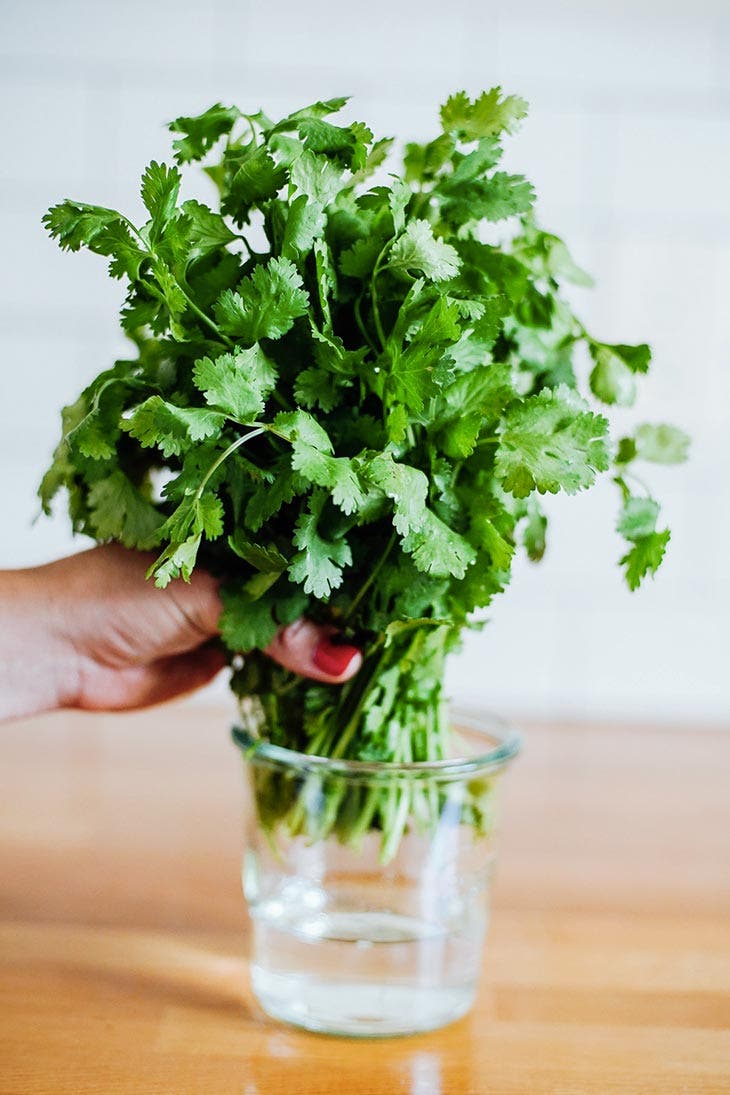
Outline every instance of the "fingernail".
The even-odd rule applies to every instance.
[[[313,663],[320,671],[332,676],[338,677],[345,673],[355,657],[360,653],[357,647],[350,645],[333,643],[329,637],[325,636],[320,641],[315,649],[313,656]]]

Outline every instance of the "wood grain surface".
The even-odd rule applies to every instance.
[[[292,1095],[462,1095],[616,1095],[730,1093],[730,731],[697,727],[667,729],[564,726],[528,727],[524,751],[504,781],[501,853],[493,922],[478,1005],[470,1016],[439,1032],[391,1041],[357,1042],[295,1032],[262,1017],[249,995],[246,964],[247,921],[239,884],[242,784],[238,757],[229,742],[225,710],[170,705],[152,712],[123,716],[62,714],[0,728],[0,1092],[4,1095],[77,1095],[81,1093]]]

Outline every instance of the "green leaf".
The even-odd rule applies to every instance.
[[[455,301],[450,301],[443,297],[439,297],[437,301],[423,317],[409,329],[406,336],[410,341],[430,345],[457,341],[463,332],[459,320],[459,310]]]
[[[655,531],[659,510],[659,504],[649,497],[629,497],[624,504],[617,523],[617,531],[626,539],[633,542],[652,535]]]
[[[224,514],[222,502],[210,489],[198,497],[197,491],[192,497],[185,497],[179,506],[166,520],[160,532],[174,544],[179,543],[188,538],[190,534],[203,535],[210,541],[222,536]]]
[[[338,113],[349,101],[349,97],[335,97],[328,100],[321,100],[300,109],[292,113],[273,126],[264,124],[264,128],[268,130],[269,134],[296,129],[303,120],[310,119],[324,118],[334,113]]]
[[[654,575],[661,564],[671,536],[670,530],[666,529],[636,539],[628,553],[621,558],[620,565],[625,566],[625,575],[627,584],[632,591],[638,588],[644,578],[649,574]]]
[[[203,394],[207,403],[244,424],[257,419],[263,412],[266,399],[273,388],[276,380],[275,368],[258,345],[239,350],[229,354],[223,354],[214,360],[207,358],[198,359],[193,368],[193,379],[196,386]]]
[[[180,117],[170,123],[168,128],[174,133],[183,135],[172,142],[178,164],[202,159],[220,138],[229,133],[240,116],[240,111],[235,107],[225,107],[221,104],[216,104],[200,115],[192,117]]]
[[[523,227],[523,231],[513,242],[512,253],[531,268],[536,277],[542,278],[563,279],[578,285],[589,287],[593,285],[593,279],[576,264],[566,245],[559,237],[541,230],[532,222],[527,222]]]
[[[165,457],[182,454],[192,443],[219,435],[225,420],[224,415],[204,408],[182,408],[165,401],[156,394],[136,407],[129,418],[122,420],[121,429],[140,442],[143,448],[158,446]]]
[[[265,649],[275,636],[278,626],[273,617],[273,603],[270,594],[257,598],[244,588],[228,583],[221,588],[223,610],[219,623],[220,632],[224,642],[229,649],[246,653],[254,649]]]
[[[527,114],[528,105],[525,100],[517,96],[503,96],[500,87],[495,87],[471,101],[465,92],[458,92],[450,97],[442,107],[440,112],[442,125],[445,132],[452,133],[464,140],[469,141],[497,135],[503,132],[512,132],[516,126]]]
[[[334,165],[326,157],[315,154],[305,149],[292,165],[290,174],[291,182],[299,194],[305,196],[322,210],[326,209],[343,186],[342,169]]]
[[[394,234],[398,236],[404,231],[406,223],[406,209],[412,196],[413,192],[405,180],[396,177],[392,180],[388,195],[388,202],[393,221]]]
[[[459,579],[463,578],[467,569],[475,560],[476,552],[466,539],[457,533],[442,521],[431,511],[427,509],[424,513],[419,530],[409,533],[402,541],[403,549],[411,555],[415,564],[422,572],[437,577],[452,576]]]
[[[536,199],[532,185],[521,175],[511,175],[504,172],[496,172],[490,177],[461,184],[444,183],[436,193],[448,221],[457,226],[467,225],[483,219],[489,222],[497,222],[512,216],[522,215],[530,211]]]
[[[121,470],[115,470],[108,476],[97,480],[89,490],[88,499],[91,523],[95,534],[99,540],[115,540],[130,548],[147,549],[157,543],[157,534],[165,518],[127,477]]]
[[[637,458],[660,464],[678,464],[683,462],[687,459],[690,442],[688,435],[676,427],[665,424],[652,425],[644,424],[637,428],[634,436]]]
[[[432,180],[439,171],[449,160],[454,150],[454,140],[447,134],[441,134],[438,138],[426,144],[407,143],[404,156],[405,178],[407,182],[420,182]]]
[[[222,211],[231,216],[240,224],[248,220],[248,215],[251,207],[274,198],[286,181],[286,173],[283,167],[277,165],[265,146],[261,145],[242,160],[230,180],[227,192],[222,204]]]
[[[651,348],[646,344],[633,345],[619,344],[598,344],[603,346],[621,359],[628,368],[634,373],[644,374],[648,372],[651,359]]]
[[[606,404],[617,404],[623,406],[632,406],[636,396],[636,387],[632,372],[621,357],[608,346],[599,344],[591,343],[589,348],[595,364],[590,376],[589,381],[591,390],[596,397]]]
[[[282,506],[292,501],[296,495],[304,493],[308,488],[307,481],[291,469],[289,455],[275,466],[276,474],[272,482],[260,485],[249,498],[245,513],[245,524],[254,532],[258,532],[269,519],[278,513]]]
[[[235,553],[260,572],[268,574],[283,572],[287,567],[288,561],[284,555],[272,544],[265,546],[253,543],[245,535],[243,530],[239,528],[228,539],[228,544]]]
[[[192,447],[195,442],[219,436],[222,427],[225,423],[225,416],[200,407],[183,407],[166,401],[158,395],[153,395],[125,412],[119,423],[120,429],[139,442],[142,448],[158,446],[166,457],[179,455]]]
[[[526,522],[522,530],[522,541],[529,559],[536,563],[544,557],[546,547],[546,539],[547,519],[535,500],[531,497],[527,504]]]
[[[166,588],[170,581],[181,577],[185,582],[189,582],[196,563],[202,536],[198,533],[181,542],[170,546],[153,567],[151,572],[155,577],[155,585],[159,588]]]
[[[217,253],[236,238],[222,217],[204,205],[194,200],[188,200],[182,204],[180,208],[188,223],[187,235],[188,261],[204,256]]]
[[[369,460],[366,467],[366,474],[369,481],[394,502],[394,512],[393,523],[396,530],[402,537],[420,530],[426,517],[426,503],[428,492],[428,478],[421,470],[396,462],[389,453],[384,453]]]
[[[149,257],[148,252],[132,238],[127,221],[116,211],[82,203],[67,201],[50,209],[43,219],[43,223],[52,238],[57,239],[63,250],[78,251],[83,245],[94,253],[111,258],[109,270],[112,277],[119,278],[126,275],[130,280],[138,279],[142,265]]]
[[[495,472],[504,489],[518,498],[525,498],[533,491],[555,493],[562,490],[570,495],[593,484],[597,472],[606,470],[609,466],[608,425],[604,418],[589,411],[584,401],[567,387],[562,386],[554,391],[545,388],[540,394],[529,398],[506,414],[495,460]]]
[[[390,252],[388,267],[393,270],[420,270],[428,279],[436,282],[451,279],[458,273],[460,261],[457,251],[453,246],[434,236],[432,227],[428,221],[418,219],[409,222],[401,236],[396,240]]]
[[[387,418],[387,431],[389,441],[395,444],[400,444],[405,439],[408,427],[408,415],[406,409],[401,403],[391,404]]]
[[[289,258],[273,258],[265,265],[257,266],[250,277],[244,278],[238,287],[238,291],[226,290],[219,299],[215,307],[215,315],[223,332],[250,345],[264,338],[279,339],[290,330],[297,318],[306,314],[309,302],[300,274]]]
[[[336,457],[329,455],[301,440],[295,440],[293,444],[292,467],[304,477],[316,485],[327,488],[331,493],[333,502],[348,516],[360,509],[365,500],[365,493],[356,463],[345,457]]]
[[[318,525],[325,494],[317,496],[313,495],[310,504],[310,512],[301,515],[295,526],[294,543],[300,550],[294,557],[289,567],[289,574],[292,581],[303,585],[304,592],[312,595],[321,600],[329,598],[332,591],[342,585],[342,568],[352,563],[351,549],[344,539],[326,540],[319,534]]]
[[[333,453],[332,443],[327,433],[314,416],[305,411],[298,410],[293,412],[280,412],[274,420],[273,426],[277,433],[293,443],[302,442],[323,453]]]
[[[448,377],[448,360],[440,347],[419,343],[413,343],[401,352],[395,347],[389,347],[388,354],[390,361],[386,383],[386,389],[392,402],[400,403],[418,416],[423,413],[427,401],[438,393],[441,385]]]
[[[142,178],[141,195],[144,204],[152,219],[152,239],[158,238],[174,214],[182,176],[176,167],[172,167],[152,161],[148,166]]]
[[[339,267],[342,273],[355,279],[364,280],[371,275],[383,246],[382,238],[369,236],[358,240],[349,248],[341,253]]]
[[[289,204],[281,249],[282,257],[294,260],[311,251],[315,240],[324,234],[327,223],[323,208],[318,204],[310,200],[306,194],[300,194]]]
[[[326,412],[331,411],[341,401],[343,388],[350,386],[350,381],[321,368],[309,367],[298,374],[295,387],[295,395],[298,402],[309,408],[319,407]]]
[[[341,161],[347,167],[355,171],[365,166],[368,146],[372,141],[373,135],[369,128],[361,123],[354,123],[346,127],[339,127],[320,118],[303,118],[298,127],[299,134],[305,141],[306,148],[315,153],[322,153]]]

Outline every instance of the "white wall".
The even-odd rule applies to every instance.
[[[221,100],[281,113],[315,98],[349,92],[356,97],[355,112],[382,132],[424,138],[433,133],[437,104],[461,85],[473,92],[497,82],[531,100],[531,117],[510,148],[509,161],[537,183],[542,222],[567,236],[579,261],[597,277],[598,291],[577,293],[574,300],[599,338],[650,341],[655,348],[655,374],[644,387],[646,416],[681,422],[695,437],[692,462],[684,468],[649,472],[675,531],[667,562],[656,581],[633,597],[623,590],[615,564],[621,547],[613,532],[615,501],[609,485],[583,497],[555,500],[549,555],[541,567],[520,566],[487,631],[470,636],[452,671],[452,691],[503,710],[528,713],[700,720],[726,717],[730,707],[727,628],[730,611],[726,556],[730,543],[728,431],[730,250],[730,6],[723,2],[493,3],[489,0],[341,3],[130,0],[113,5],[81,0],[0,0],[0,459],[2,470],[0,565],[27,565],[73,548],[63,516],[31,526],[36,507],[32,494],[57,436],[59,407],[121,348],[116,319],[121,288],[104,277],[103,261],[87,255],[63,255],[45,236],[39,220],[47,206],[66,195],[137,210],[136,181],[147,160],[169,154],[164,121]]]

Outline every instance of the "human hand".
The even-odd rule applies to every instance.
[[[64,706],[94,710],[120,710],[152,705],[208,684],[224,665],[224,653],[209,641],[217,634],[221,605],[216,580],[204,572],[195,572],[190,583],[174,582],[160,591],[144,578],[153,556],[106,544],[41,567],[0,574],[0,717],[11,717]],[[342,683],[358,671],[363,657],[355,647],[331,643],[332,630],[301,619],[278,633],[266,653],[291,671],[328,683]]]

